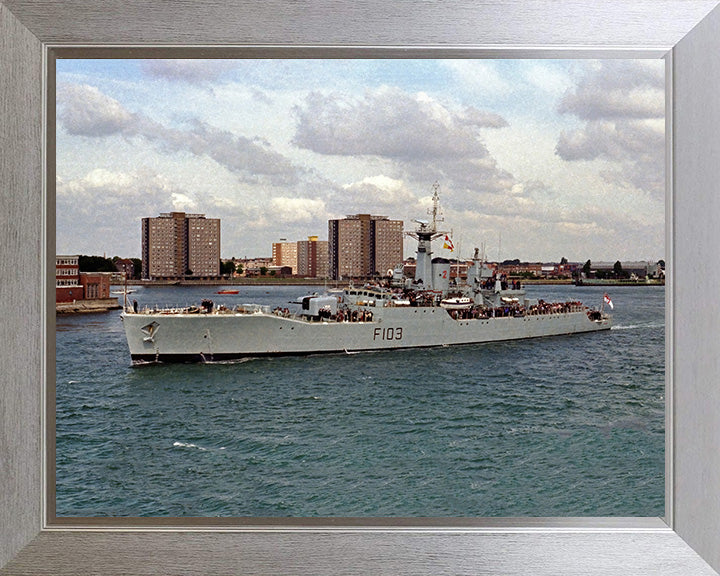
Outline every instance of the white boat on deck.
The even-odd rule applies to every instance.
[[[455,297],[451,298],[446,298],[440,301],[440,307],[451,310],[466,310],[472,308],[473,304],[474,304],[472,299],[468,297]]]

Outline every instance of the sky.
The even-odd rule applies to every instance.
[[[664,62],[660,60],[195,60],[57,60],[56,253],[141,257],[141,218],[180,210],[221,219],[221,258],[270,256],[272,242],[327,238],[328,220],[365,212],[405,221],[405,231],[413,230],[413,219],[428,219],[434,183],[438,185],[443,219],[438,228],[451,234],[455,250],[451,255],[436,244],[434,254],[468,258],[481,246],[490,260],[568,261],[658,260],[664,258],[665,217],[664,166]],[[415,243],[405,240],[405,256],[414,255]]]

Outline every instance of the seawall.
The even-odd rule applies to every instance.
[[[120,309],[122,307],[117,298],[107,298],[105,299],[77,300],[73,302],[61,303],[56,303],[56,314],[94,313],[103,312]]]

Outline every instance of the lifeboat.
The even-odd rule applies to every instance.
[[[468,309],[472,307],[473,303],[472,299],[468,297],[452,297],[441,300],[440,305],[443,308],[451,310],[461,310]]]

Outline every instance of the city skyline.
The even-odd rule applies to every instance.
[[[57,252],[140,256],[141,218],[172,211],[200,212],[222,221],[222,258],[265,256],[280,238],[301,240],[312,234],[327,239],[327,221],[359,213],[373,213],[404,221],[408,231],[413,220],[427,218],[434,181],[439,183],[444,230],[452,231],[457,256],[466,258],[483,242],[490,259],[520,258],[527,261],[664,259],[664,65],[662,60],[296,60],[58,60],[57,69]],[[413,255],[414,244],[409,240],[404,255]]]

